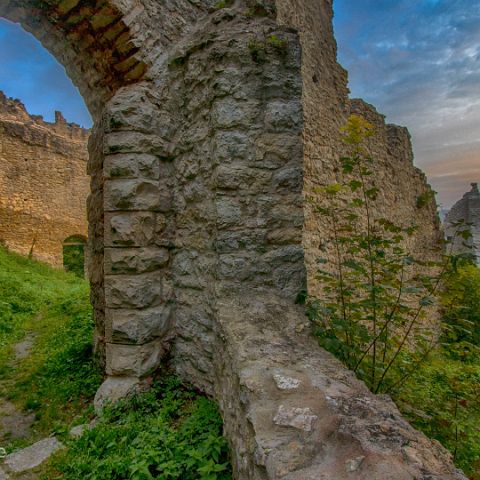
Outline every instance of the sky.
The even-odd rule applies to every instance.
[[[407,126],[412,136],[416,164],[426,172],[430,183],[438,193],[438,202],[448,208],[469,189],[471,182],[480,181],[480,0],[335,0],[335,16],[334,25],[339,51],[339,61],[349,72],[351,96],[362,98],[375,105],[380,112],[386,115],[388,122]]]
[[[438,193],[438,202],[447,209],[468,190],[471,182],[480,181],[480,0],[334,0],[335,16],[334,23],[339,52],[339,61],[349,72],[351,97],[360,97],[376,106],[379,111],[387,116],[387,122],[408,126],[412,136],[416,164],[426,172],[430,183]],[[22,99],[30,113],[43,115],[48,122],[53,120],[54,110],[61,110],[67,119],[87,127],[91,126],[91,118],[77,90],[66,76],[64,70],[31,35],[24,32],[17,26],[0,19],[0,88],[9,96]]]
[[[86,127],[90,127],[92,122],[83,100],[78,91],[67,76],[64,69],[42,46],[32,35],[24,31],[17,25],[0,18],[0,88],[7,96],[20,99],[26,106],[29,113],[43,115],[46,121],[54,121],[54,110],[60,110],[68,121],[77,123]]]

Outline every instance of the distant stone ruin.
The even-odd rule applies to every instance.
[[[388,398],[375,396],[312,338],[303,307],[295,304],[296,295],[306,288],[315,293],[315,262],[320,242],[329,225],[322,224],[304,198],[336,178],[342,148],[338,130],[352,110],[360,110],[379,126],[380,137],[370,148],[385,164],[375,175],[384,196],[382,210],[395,219],[407,218],[421,227],[412,242],[420,252],[434,249],[440,236],[435,206],[422,174],[413,167],[408,132],[385,124],[382,117],[366,104],[348,101],[347,74],[336,62],[331,0],[100,0],[2,0],[0,15],[24,25],[58,58],[80,90],[96,122],[89,143],[89,173],[92,179],[88,204],[91,284],[96,327],[95,348],[108,376],[96,397],[97,405],[130,392],[162,364],[168,363],[179,376],[218,400],[231,448],[235,479],[348,480],[464,479],[445,450],[408,425]]]
[[[453,254],[463,254],[472,255],[475,257],[477,264],[480,264],[480,193],[477,183],[471,183],[471,190],[463,195],[462,199],[456,202],[447,214],[444,221],[445,234],[448,240],[452,242],[451,248]],[[457,233],[467,229],[471,234],[470,238],[464,238]]]
[[[8,98],[0,91],[0,241],[12,251],[35,258],[55,266],[63,266],[63,250],[65,240],[73,236],[87,238],[87,229],[86,201],[89,191],[89,178],[86,171],[88,155],[87,149],[88,131],[73,124],[67,123],[60,112],[56,112],[55,124],[46,122],[40,117],[29,115],[21,101]]]

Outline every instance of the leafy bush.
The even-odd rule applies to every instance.
[[[68,244],[63,246],[63,261],[64,267],[67,272],[71,272],[81,278],[85,277],[85,271],[84,267],[85,259],[85,245],[81,244],[74,244],[68,245]]]
[[[395,394],[394,398],[400,409],[412,423],[415,427],[420,429],[431,438],[438,440],[453,454],[456,464],[463,469],[472,480],[480,480],[480,399],[479,395],[480,373],[480,362],[466,363],[459,360],[452,359],[448,349],[442,348],[434,352],[426,362],[409,378]]]
[[[449,353],[457,358],[467,359],[479,353],[480,341],[480,268],[464,260],[460,265],[454,264],[452,269],[448,273],[445,279],[442,295],[442,303],[444,310],[444,324],[445,328],[444,339],[449,345]]]
[[[416,372],[406,381],[395,395],[395,399],[402,410],[415,426],[439,441],[451,451],[457,464],[474,480],[480,480],[480,356],[479,352],[480,310],[480,269],[467,261],[456,258],[453,266],[446,276],[441,295],[441,301],[444,308],[444,342]]]
[[[322,296],[308,300],[308,312],[315,325],[315,332],[322,347],[333,353],[360,377],[375,392],[391,392],[396,386],[395,369],[399,368],[408,374],[418,366],[435,344],[435,336],[426,328],[429,308],[434,304],[434,294],[438,287],[442,270],[437,263],[415,259],[404,247],[406,241],[416,230],[415,225],[398,225],[376,214],[379,191],[374,182],[375,161],[368,154],[364,146],[367,139],[375,134],[374,127],[361,117],[352,114],[343,130],[345,143],[351,151],[351,155],[341,159],[343,177],[340,182],[318,190],[324,200],[321,204],[313,203],[317,213],[327,219],[332,228],[331,238],[326,238],[323,247],[334,259],[318,258],[317,278],[322,286]]]
[[[184,387],[173,377],[168,377],[162,381],[155,383],[151,391],[123,402],[113,408],[107,409],[97,425],[91,430],[84,433],[80,439],[71,443],[67,452],[59,455],[53,462],[55,469],[62,474],[65,480],[122,480],[126,479],[139,480],[150,479],[213,480],[232,480],[226,440],[222,436],[222,421],[215,404],[204,397],[197,395]]]
[[[314,323],[315,331],[321,345],[334,354],[366,382],[372,391],[391,393],[401,410],[415,426],[439,441],[451,451],[457,464],[474,480],[480,480],[480,270],[468,260],[470,255],[444,256],[442,263],[414,259],[403,247],[405,241],[415,230],[414,226],[402,226],[375,215],[374,205],[380,193],[372,180],[375,163],[364,148],[364,141],[374,134],[373,126],[360,117],[351,116],[344,130],[344,139],[353,154],[342,159],[343,179],[316,192],[323,194],[324,204],[312,203],[319,215],[327,218],[332,228],[332,235],[323,246],[335,260],[319,259],[318,277],[323,287],[321,298],[307,298],[307,311]],[[433,335],[424,328],[427,310],[439,295],[444,314],[442,335]],[[455,238],[469,241],[470,231],[459,221]],[[421,207],[431,200],[430,192],[416,205]]]

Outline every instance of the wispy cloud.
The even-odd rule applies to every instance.
[[[8,96],[21,99],[25,104],[29,112],[33,114],[42,114],[48,122],[53,120],[55,110],[61,110],[67,120],[85,126],[91,126],[91,118],[79,93],[67,76],[64,69],[41,45],[33,36],[25,32],[17,25],[0,18],[0,89]]]
[[[361,97],[374,104],[386,115],[388,121],[406,125],[412,133],[417,164],[425,169],[433,186],[439,193],[439,201],[448,207],[469,188],[469,183],[480,179],[480,2],[469,0],[384,0],[335,0],[335,27],[339,49],[339,60],[349,70],[352,95]]]

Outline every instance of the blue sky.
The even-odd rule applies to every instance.
[[[417,165],[426,171],[430,182],[439,193],[439,200],[445,206],[449,206],[467,190],[471,181],[480,181],[480,0],[335,0],[335,29],[339,50],[339,61],[349,72],[352,96],[363,98],[387,116],[387,121],[407,126],[412,134]],[[14,25],[0,19],[0,87],[7,95],[21,99],[31,113],[44,115],[47,120],[52,120],[54,110],[61,110],[67,119],[85,126],[91,126],[90,117],[77,90],[66,77],[64,70],[41,46],[33,37]]]
[[[480,0],[335,0],[335,29],[339,50],[339,61],[349,71],[351,96],[363,98],[387,116],[387,121],[407,126],[412,134],[416,164],[426,171],[430,182],[439,193],[438,200],[445,206],[449,206],[470,188],[470,182],[480,181]]]
[[[0,18],[0,89],[8,96],[20,99],[26,106],[30,113],[43,115],[47,121],[54,121],[54,110],[61,110],[68,121],[77,123],[83,126],[91,126],[91,118],[79,93],[67,76],[64,69],[42,46],[33,36],[23,31],[20,27]]]

